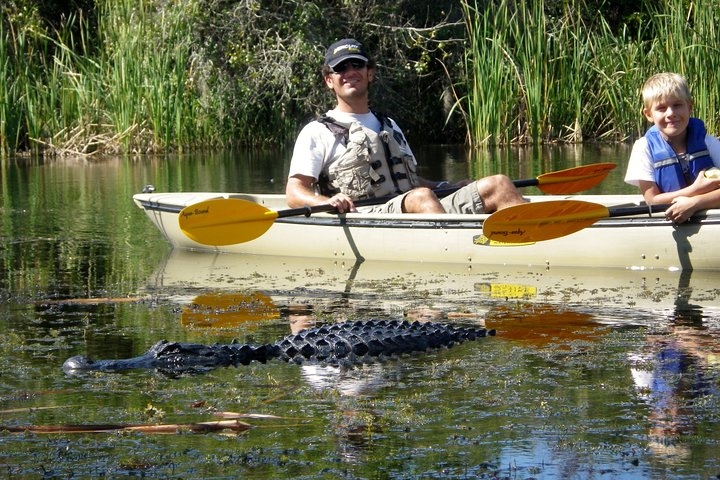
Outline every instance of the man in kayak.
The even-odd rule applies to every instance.
[[[626,173],[625,182],[638,186],[648,204],[673,203],[666,211],[666,218],[677,224],[687,221],[696,211],[720,207],[720,178],[713,169],[720,168],[720,142],[716,137],[707,134],[703,121],[692,117],[692,99],[686,79],[677,73],[662,73],[651,76],[644,84],[642,90],[644,116],[653,125],[633,146]]]
[[[304,127],[296,139],[286,187],[287,204],[293,208],[331,203],[340,213],[356,211],[354,200],[397,195],[385,204],[371,207],[368,211],[390,213],[488,213],[523,202],[523,197],[506,175],[494,175],[475,181],[467,179],[452,183],[427,180],[417,175],[415,158],[401,130],[395,122],[387,116],[371,111],[369,107],[369,86],[375,78],[375,65],[361,43],[353,39],[343,39],[330,46],[326,53],[322,73],[325,85],[334,92],[337,103],[334,109]],[[454,193],[439,199],[433,189],[458,188]]]

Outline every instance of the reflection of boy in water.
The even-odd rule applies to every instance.
[[[636,386],[640,389],[642,398],[647,401],[652,409],[650,413],[649,447],[657,454],[668,455],[683,459],[690,454],[690,446],[679,444],[684,437],[695,433],[695,421],[692,409],[695,400],[706,395],[720,396],[720,390],[707,373],[709,369],[717,368],[718,348],[717,338],[705,329],[681,324],[673,326],[670,335],[651,336],[648,340],[652,352],[635,359],[641,360],[643,364],[650,363],[650,369],[642,368],[642,365],[631,369]]]

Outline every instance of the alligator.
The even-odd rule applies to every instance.
[[[289,335],[272,344],[251,345],[237,343],[208,345],[160,340],[141,356],[125,359],[94,360],[85,356],[72,356],[64,362],[63,369],[70,374],[85,371],[120,371],[134,369],[156,369],[168,372],[183,372],[229,366],[247,365],[254,361],[264,363],[273,358],[299,364],[308,362],[351,367],[359,364],[382,360],[388,357],[446,347],[489,335],[496,335],[494,330],[459,327],[433,322],[411,322],[403,320],[370,320],[366,321],[350,321],[320,326]]]

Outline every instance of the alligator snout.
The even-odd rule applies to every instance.
[[[81,355],[77,355],[69,358],[64,362],[62,367],[65,372],[71,373],[76,371],[87,370],[92,370],[95,362],[88,357]]]

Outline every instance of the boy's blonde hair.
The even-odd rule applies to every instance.
[[[687,81],[684,76],[676,73],[665,72],[654,75],[647,79],[642,88],[642,96],[645,109],[650,109],[654,102],[672,97],[681,99],[687,101],[691,101],[692,99],[689,87]]]

